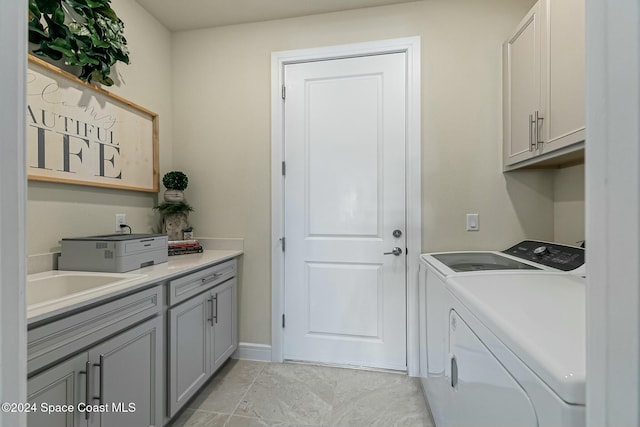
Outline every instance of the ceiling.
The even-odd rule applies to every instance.
[[[409,2],[415,0],[137,0],[140,5],[171,31],[179,31],[270,20],[297,17],[316,14]]]

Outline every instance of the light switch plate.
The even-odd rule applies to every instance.
[[[467,214],[466,217],[466,230],[469,231],[478,231],[479,229],[479,214],[475,213],[471,214]]]

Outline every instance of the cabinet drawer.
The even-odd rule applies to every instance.
[[[172,306],[204,291],[235,276],[237,271],[237,260],[233,259],[196,272],[169,282],[169,305]]]
[[[28,372],[31,373],[51,364],[104,339],[140,321],[160,313],[162,309],[163,293],[163,286],[157,286],[63,318],[28,331]]]

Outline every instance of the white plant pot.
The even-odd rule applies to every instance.
[[[183,191],[177,190],[167,189],[164,193],[164,200],[167,202],[181,202],[185,200]]]

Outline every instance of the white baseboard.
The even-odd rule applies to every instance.
[[[259,361],[271,362],[271,346],[269,345],[250,343],[240,342],[237,349],[231,357],[235,359],[239,359]]]

